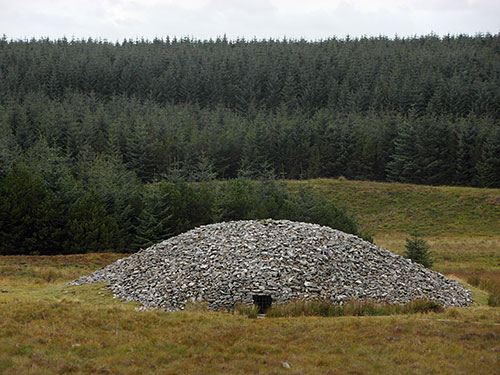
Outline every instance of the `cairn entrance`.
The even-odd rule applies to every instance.
[[[257,305],[259,309],[258,313],[261,314],[265,314],[267,310],[271,305],[272,303],[272,299],[270,295],[253,295],[253,300],[255,305]]]

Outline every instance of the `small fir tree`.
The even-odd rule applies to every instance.
[[[68,234],[66,244],[66,248],[72,253],[83,253],[121,250],[125,244],[121,238],[118,226],[114,217],[106,214],[106,211],[99,195],[93,189],[89,192],[83,193],[73,204],[69,209],[68,226]]]
[[[405,246],[406,248],[405,257],[417,263],[421,264],[425,267],[430,268],[433,264],[434,260],[430,251],[430,246],[425,239],[422,238],[421,234],[415,232],[411,234],[412,238],[406,238],[406,242]]]
[[[167,183],[163,182],[155,182],[145,186],[142,199],[142,209],[138,219],[138,225],[136,229],[136,237],[132,246],[134,250],[148,247],[159,241],[166,239],[172,236],[171,220],[172,216],[171,212],[172,208],[165,190]]]

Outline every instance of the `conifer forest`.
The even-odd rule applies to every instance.
[[[500,34],[443,36],[430,35],[410,38],[333,38],[322,40],[229,40],[224,37],[213,40],[179,39],[129,40],[113,43],[103,40],[0,39],[0,254],[44,254],[101,251],[134,251],[193,227],[217,221],[270,217],[315,222],[361,235],[353,219],[324,198],[309,191],[289,192],[279,180],[341,177],[352,179],[435,185],[450,185],[500,188]]]

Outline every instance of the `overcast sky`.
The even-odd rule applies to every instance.
[[[98,37],[112,41],[127,39],[175,36],[179,37],[188,36],[200,39],[214,38],[226,34],[231,40],[238,37],[253,38],[304,38],[312,40],[331,37],[360,36],[403,36],[424,35],[432,32],[439,35],[464,33],[473,35],[479,32],[496,34],[500,32],[500,0],[250,0],[101,0],[0,0],[0,35],[4,34],[10,39],[47,37],[54,39],[63,37],[78,38]]]

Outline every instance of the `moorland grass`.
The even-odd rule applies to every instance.
[[[432,186],[339,179],[316,179],[307,181],[285,181],[290,190],[296,191],[302,188],[308,188],[326,193],[331,200],[350,214],[354,216],[363,231],[369,232],[374,235],[396,233],[409,233],[417,228],[424,236],[459,235],[488,236],[498,236],[500,232],[500,189],[489,189],[464,187]]]
[[[91,373],[126,374],[284,374],[291,373],[314,374],[337,373],[388,374],[414,373],[465,374],[495,374],[498,368],[500,348],[500,309],[482,306],[469,309],[455,308],[439,313],[384,316],[346,316],[333,318],[311,317],[249,319],[243,315],[199,309],[170,313],[160,310],[136,311],[137,304],[123,303],[113,299],[108,291],[102,291],[102,284],[68,287],[60,283],[44,283],[33,290],[28,282],[26,288],[4,286],[5,293],[0,294],[0,374],[87,374]],[[292,367],[283,366],[284,361]]]
[[[105,266],[119,259],[129,255],[130,254],[106,253],[90,253],[88,254],[56,255],[48,256],[25,256],[21,255],[11,256],[0,256],[0,284],[8,284],[13,285],[18,284],[25,285],[27,282],[31,284],[53,283],[72,280]]]
[[[469,278],[468,281],[470,284],[489,292],[488,305],[493,306],[500,306],[500,278],[496,274],[494,278],[483,275],[477,275]]]
[[[418,299],[409,302],[405,304],[391,304],[374,301],[353,299],[341,304],[337,304],[327,300],[299,300],[280,304],[276,304],[270,307],[266,313],[266,317],[287,317],[310,316],[336,317],[341,316],[378,316],[402,314],[410,314],[436,312],[444,312],[444,307],[433,301]]]
[[[0,374],[87,374],[91,373],[114,374],[289,374],[361,373],[367,374],[435,373],[444,374],[496,374],[500,360],[500,309],[483,305],[470,308],[452,308],[429,314],[413,314],[416,309],[398,312],[402,315],[369,316],[383,313],[367,305],[352,303],[343,315],[360,315],[364,308],[368,316],[318,317],[316,313],[305,314],[304,309],[294,317],[278,317],[262,319],[248,319],[246,315],[209,311],[202,306],[190,306],[186,311],[171,313],[159,310],[137,311],[138,304],[119,302],[100,284],[69,287],[63,283],[103,265],[96,254],[85,256],[39,257],[0,257],[0,265],[10,271],[0,276]],[[60,272],[54,279],[46,280],[38,273],[40,265]],[[14,276],[11,267],[22,262],[23,272]],[[109,263],[126,254],[106,254]]]
[[[363,229],[374,234],[377,244],[399,253],[403,252],[406,233],[418,227],[429,242],[436,259],[433,269],[471,285],[476,304],[469,308],[452,308],[427,314],[414,313],[414,308],[397,315],[376,316],[376,308],[353,303],[340,317],[304,316],[324,314],[327,305],[295,307],[296,317],[279,317],[249,320],[247,315],[209,311],[201,305],[191,305],[186,311],[171,313],[159,310],[137,311],[138,303],[120,303],[100,284],[67,287],[64,283],[119,259],[127,254],[96,254],[57,256],[0,256],[0,374],[188,374],[415,374],[500,374],[500,307],[495,307],[496,289],[500,282],[499,189],[448,188],[335,180],[316,180],[311,182],[313,188],[325,191],[357,217]],[[290,182],[292,189],[307,182]],[[291,316],[289,305],[282,314]],[[364,311],[368,316],[344,316],[357,315]]]

